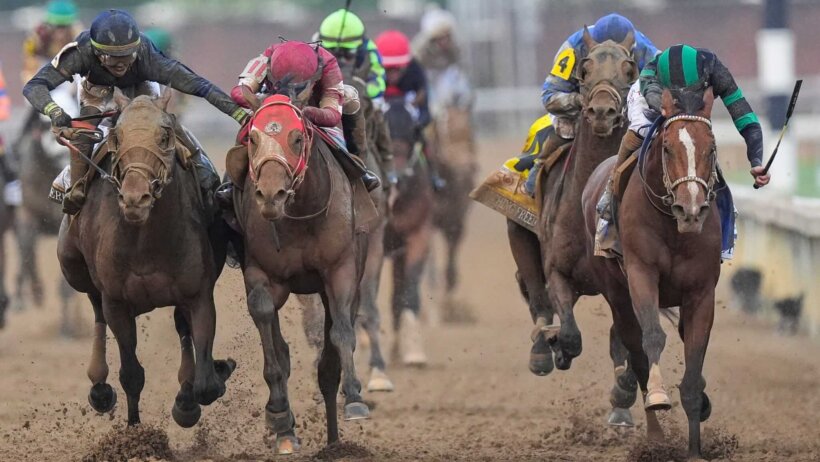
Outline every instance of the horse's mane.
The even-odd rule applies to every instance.
[[[696,114],[704,108],[703,93],[684,89],[672,91],[676,107],[681,110],[685,114]]]

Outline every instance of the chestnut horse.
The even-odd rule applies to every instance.
[[[637,77],[637,68],[630,51],[634,43],[634,35],[630,32],[621,44],[610,41],[597,44],[585,29],[583,38],[589,53],[575,66],[585,104],[578,125],[576,138],[566,158],[549,171],[543,180],[539,198],[541,206],[537,235],[508,219],[508,237],[517,268],[516,278],[522,293],[528,303],[535,328],[531,336],[533,342],[528,368],[537,375],[546,375],[556,367],[563,370],[570,368],[571,359],[581,354],[581,335],[574,318],[573,308],[580,295],[594,295],[600,292],[588,268],[583,241],[578,239],[578,230],[583,228],[581,193],[593,168],[616,153],[626,128],[623,115],[626,92]],[[634,401],[635,391],[631,395],[613,402],[613,410],[608,421],[615,425],[633,425],[628,409],[630,396]],[[617,372],[626,360],[626,353],[615,331],[611,328],[610,353]],[[560,329],[552,324],[556,311],[561,321]]]
[[[120,382],[127,396],[129,426],[140,423],[139,402],[144,383],[144,370],[136,356],[137,338],[136,316],[163,306],[176,306],[174,317],[182,348],[182,356],[178,377],[181,386],[171,413],[180,426],[190,427],[200,419],[200,405],[208,405],[224,394],[226,380],[235,365],[232,361],[219,362],[212,359],[216,320],[213,290],[225,260],[225,223],[219,220],[214,221],[204,206],[193,165],[186,171],[178,164],[182,146],[174,136],[174,117],[164,111],[172,93],[167,91],[157,99],[142,95],[130,100],[116,88],[114,99],[122,112],[107,141],[112,174],[90,183],[84,207],[78,215],[64,217],[59,233],[58,256],[64,276],[73,288],[88,295],[94,310],[96,324],[88,376],[92,383],[88,401],[97,412],[109,411],[116,403],[116,393],[106,382],[108,371],[105,355],[106,324],[110,327],[120,348]]]
[[[417,366],[426,365],[427,359],[423,347],[419,317],[421,306],[420,288],[422,275],[428,258],[433,229],[434,197],[428,168],[420,148],[419,137],[415,122],[402,97],[389,100],[389,110],[384,114],[389,125],[396,170],[399,175],[396,197],[387,226],[385,248],[393,261],[393,288],[392,303],[393,325],[396,336],[394,351],[403,364]]]
[[[659,321],[659,308],[680,306],[679,332],[684,344],[685,370],[680,387],[681,401],[688,419],[689,433],[689,459],[701,459],[700,423],[709,417],[712,408],[706,394],[702,369],[714,315],[715,289],[720,273],[721,225],[715,201],[715,188],[717,181],[717,159],[710,118],[713,101],[712,90],[708,89],[702,97],[689,93],[679,94],[675,100],[667,89],[662,98],[663,112],[667,117],[645,156],[641,157],[628,183],[619,210],[618,224],[623,252],[623,266],[613,259],[595,257],[593,267],[601,282],[603,292],[611,307],[616,327],[629,351],[629,366],[637,376],[644,395],[648,437],[655,440],[664,437],[654,411],[671,409],[671,402],[665,390],[659,364],[666,337]],[[594,172],[584,193],[587,251],[592,254],[596,223],[596,205],[614,165],[614,159],[609,159]]]
[[[244,254],[242,265],[249,311],[260,334],[264,357],[264,376],[270,390],[269,399],[265,409],[268,427],[276,436],[276,452],[280,454],[294,453],[298,448],[294,417],[289,402],[287,384],[290,373],[289,347],[282,335],[279,312],[291,294],[320,294],[324,307],[324,338],[318,366],[319,386],[325,402],[328,445],[339,439],[336,402],[340,380],[345,397],[344,418],[348,420],[369,418],[369,409],[360,396],[361,385],[357,377],[354,363],[355,337],[354,324],[357,313],[359,290],[367,248],[367,234],[358,229],[357,214],[354,210],[354,188],[363,188],[362,183],[354,187],[334,157],[318,130],[303,118],[301,111],[282,95],[269,96],[262,104],[249,92],[244,96],[255,110],[250,126],[248,147],[233,148],[227,159],[228,174],[235,184],[234,199],[237,219],[242,230]]]

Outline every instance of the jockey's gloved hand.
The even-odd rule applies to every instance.
[[[52,127],[59,128],[67,128],[71,127],[72,119],[63,109],[56,104],[52,103],[53,107],[49,108],[47,114],[51,120]]]
[[[232,114],[232,118],[238,122],[240,126],[244,126],[248,121],[251,117],[249,112],[243,108],[238,107]]]

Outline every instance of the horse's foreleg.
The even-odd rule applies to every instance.
[[[106,383],[109,371],[106,359],[106,334],[107,326],[103,311],[102,299],[99,293],[95,291],[87,295],[93,307],[95,321],[91,356],[87,370],[87,375],[92,384],[88,399],[91,406],[98,412],[102,413],[110,411],[116,403],[116,393],[112,387]]]
[[[569,369],[573,359],[582,353],[582,336],[575,320],[573,310],[579,296],[565,276],[553,268],[547,277],[549,289],[548,293],[552,306],[557,308],[558,313],[561,324],[557,336],[555,348],[555,364],[558,369],[565,370]],[[549,337],[551,329],[548,328],[544,334]]]
[[[145,382],[144,369],[140,364],[136,355],[137,340],[136,323],[134,318],[131,314],[131,308],[123,303],[117,303],[104,299],[103,306],[103,311],[105,318],[115,337],[119,348],[121,364],[120,373],[120,382],[126,394],[128,407],[128,426],[140,424],[139,405],[140,395]]]
[[[700,423],[708,418],[711,412],[710,402],[704,391],[705,383],[702,374],[704,359],[714,318],[714,289],[710,288],[706,293],[695,294],[692,300],[685,300],[681,307],[681,324],[684,325],[683,334],[685,361],[685,371],[680,387],[682,405],[687,416],[689,431],[689,446],[688,455],[690,459],[701,459]]]
[[[628,281],[633,308],[642,333],[642,347],[648,358],[649,372],[646,392],[644,398],[644,405],[647,410],[667,410],[671,408],[671,402],[664,385],[660,365],[660,358],[665,345],[666,335],[661,326],[659,317],[658,284],[659,279],[657,271],[634,264],[627,267]]]
[[[321,294],[325,312],[324,331],[324,343],[318,365],[318,372],[319,386],[325,403],[326,413],[327,439],[328,445],[339,440],[336,399],[342,374],[341,360],[337,346],[333,343],[331,338],[334,322],[331,313],[330,302],[326,293]]]
[[[394,262],[394,267],[401,265],[400,280],[396,277],[394,289],[394,304],[399,305],[393,309],[398,311],[400,328],[399,333],[399,338],[402,362],[406,365],[415,365],[420,366],[427,363],[427,359],[424,349],[419,316],[421,306],[420,287],[422,275],[429,252],[432,229],[431,223],[426,223],[422,227],[406,237],[405,253],[402,260]]]
[[[615,426],[635,426],[629,408],[635,403],[637,396],[637,378],[632,368],[632,364],[629,360],[629,351],[623,343],[619,329],[619,322],[615,321],[620,317],[618,310],[613,308],[613,324],[610,329],[610,356],[613,362],[614,370],[614,383],[610,395],[610,402],[612,409],[608,419],[608,424]],[[622,306],[631,311],[630,301],[628,297],[621,297],[620,302]]]
[[[360,295],[360,309],[358,313],[358,320],[368,336],[370,356],[371,375],[367,385],[368,391],[392,391],[395,387],[385,373],[386,365],[382,354],[380,342],[380,316],[377,303],[378,293],[383,262],[383,238],[379,233],[371,237],[365,271],[361,284]]]
[[[195,376],[193,386],[193,395],[196,402],[202,405],[209,405],[225,393],[225,381],[233,369],[233,365],[226,365],[218,375],[213,358],[213,345],[215,333],[216,313],[213,295],[213,286],[209,285],[201,290],[198,299],[183,307],[190,313],[190,325],[195,352]]]
[[[180,365],[178,371],[178,381],[180,388],[172,408],[172,416],[177,424],[188,429],[198,422],[201,415],[200,405],[194,400],[193,384],[195,380],[195,367],[194,350],[190,322],[190,314],[184,308],[176,307],[174,311],[174,324],[180,340],[181,356]]]
[[[338,266],[324,275],[325,285],[325,301],[329,307],[332,324],[330,332],[330,341],[337,349],[341,363],[342,373],[342,388],[345,395],[345,420],[355,420],[369,417],[369,409],[362,401],[360,394],[361,386],[356,373],[354,361],[355,341],[355,332],[353,326],[353,303],[356,298],[358,287],[354,276],[356,273],[355,256],[351,255]],[[325,348],[328,346],[326,341]]]
[[[544,334],[543,328],[553,323],[554,313],[547,294],[541,257],[540,246],[537,236],[533,233],[511,220],[507,220],[508,239],[511,251],[517,267],[516,277],[521,293],[528,305],[532,319],[536,326],[530,335],[533,342],[529,359],[529,369],[533,374],[541,376],[549,374],[554,368],[553,354],[548,339]]]
[[[258,268],[248,267],[245,272],[245,279],[249,312],[260,334],[264,360],[263,376],[269,388],[269,398],[265,408],[267,425],[271,432],[276,435],[276,450],[278,454],[290,454],[297,450],[298,444],[295,434],[295,419],[289,405],[287,386],[289,371],[289,353],[287,345],[281,337],[279,328],[277,311],[287,300],[288,292],[280,286],[271,286],[266,275]]]
[[[458,267],[457,263],[460,246],[463,235],[465,215],[458,211],[456,216],[452,218],[453,222],[448,224],[444,230],[445,239],[447,244],[447,262],[446,270],[447,294],[450,295],[455,289],[459,281]]]

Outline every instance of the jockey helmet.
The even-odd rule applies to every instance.
[[[630,31],[634,31],[634,25],[627,18],[615,13],[601,17],[590,31],[591,36],[596,42],[601,43],[607,40],[611,40],[617,43],[622,42]]]
[[[398,68],[406,66],[410,63],[412,57],[411,52],[409,39],[405,34],[397,30],[388,30],[379,35],[375,40],[377,48],[382,57],[383,66],[386,68]]]
[[[110,56],[121,57],[135,54],[140,44],[140,33],[136,22],[130,14],[121,10],[110,9],[99,14],[91,24],[90,33],[92,45],[99,54]]]
[[[75,23],[77,19],[77,12],[76,7],[72,1],[66,0],[53,0],[47,5],[45,22],[50,25],[55,26],[69,26]]]
[[[153,44],[160,51],[167,54],[167,53],[171,47],[172,41],[170,33],[166,30],[158,27],[152,27],[145,30],[143,33]]]
[[[351,12],[345,9],[339,9],[328,16],[322,21],[319,31],[319,37],[324,47],[329,49],[338,48],[344,48],[355,49],[362,45],[365,29],[364,24],[358,16]]]
[[[452,33],[455,28],[455,19],[453,14],[436,6],[425,12],[421,19],[421,31],[429,37],[434,38],[440,37]]]
[[[703,61],[698,59],[699,51],[693,47],[685,44],[678,44],[664,50],[657,58],[657,77],[664,88],[672,88],[676,89],[685,88],[702,88],[704,83],[704,77],[702,71]]]
[[[272,90],[276,92],[294,95],[300,93],[310,84],[320,79],[324,68],[318,50],[304,42],[294,41],[289,41],[281,44],[276,47],[270,57],[270,79],[273,86]]]

